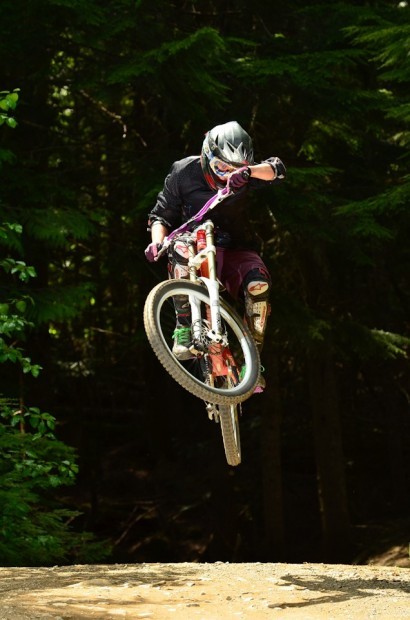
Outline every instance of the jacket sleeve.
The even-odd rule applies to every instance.
[[[174,163],[171,168],[169,173],[165,179],[163,188],[158,194],[155,205],[148,216],[148,227],[150,228],[153,223],[158,221],[171,231],[178,227],[181,223],[182,211],[182,206],[183,202],[180,196],[179,185],[179,177],[177,165]]]

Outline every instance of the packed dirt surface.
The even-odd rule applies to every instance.
[[[237,618],[252,619],[276,618],[304,620],[316,619],[389,620],[410,619],[410,570],[405,567],[254,563],[233,564],[217,562],[213,564],[198,563],[76,566],[47,568],[0,568],[0,620],[39,620],[52,619],[67,620],[141,618],[187,620],[229,620]]]

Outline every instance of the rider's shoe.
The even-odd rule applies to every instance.
[[[193,356],[191,352],[188,348],[191,342],[191,329],[188,327],[176,327],[173,334],[174,343],[173,347],[172,352],[177,359],[181,361],[187,360],[192,358]]]
[[[254,390],[254,394],[263,393],[266,387],[266,382],[264,377],[260,374],[256,385]],[[240,379],[242,380],[245,374],[246,370],[246,365],[244,364],[241,369],[240,374]],[[261,367],[261,372],[263,372],[265,368]]]
[[[263,393],[266,387],[266,383],[265,378],[261,375],[260,375],[256,386],[254,390],[254,394]]]

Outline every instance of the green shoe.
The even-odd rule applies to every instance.
[[[176,327],[173,334],[174,343],[172,351],[174,355],[177,359],[182,361],[190,359],[194,357],[189,349],[192,340],[191,335],[191,331],[190,327]]]

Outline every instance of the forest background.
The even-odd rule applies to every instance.
[[[410,26],[408,1],[288,2],[184,0],[2,0],[0,11],[0,233],[1,491],[0,563],[25,565],[89,561],[304,561],[365,562],[372,550],[390,540],[408,542],[410,497],[409,478],[410,215],[409,138]],[[228,119],[240,122],[254,138],[257,158],[280,155],[289,170],[285,184],[255,194],[249,216],[263,240],[265,260],[273,276],[272,312],[263,357],[268,390],[245,404],[241,423],[244,464],[235,469],[226,466],[218,427],[207,419],[203,404],[174,384],[157,362],[146,341],[141,315],[147,292],[165,276],[165,264],[148,265],[142,253],[149,240],[145,220],[173,160],[199,152],[205,131]]]

